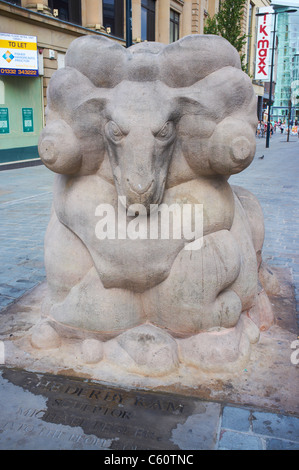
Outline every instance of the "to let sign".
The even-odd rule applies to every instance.
[[[259,13],[266,13],[262,16],[258,16],[257,42],[256,51],[256,56],[255,79],[260,80],[266,82],[270,81],[270,46],[271,40],[272,14],[273,8],[260,8]]]
[[[0,75],[17,76],[38,76],[38,66],[37,43],[37,38],[34,36],[28,36],[0,33]]]

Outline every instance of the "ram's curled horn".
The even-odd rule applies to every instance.
[[[128,49],[104,37],[98,36],[84,36],[73,41],[66,55],[66,66],[75,68],[90,79],[96,87],[113,88],[123,80],[143,81],[160,80],[172,88],[190,86],[218,69],[229,66],[240,69],[240,58],[235,48],[227,41],[217,36],[203,35],[192,35],[181,39],[174,43],[167,45],[153,42],[137,44]],[[181,61],[177,61],[178,53],[183,57]]]
[[[52,77],[48,90],[47,125],[40,138],[40,156],[54,172],[85,175],[98,172],[107,154],[105,127],[112,114],[108,109],[116,109],[119,100],[127,106],[135,106],[133,88],[137,97],[137,88],[146,82],[152,83],[153,97],[142,103],[142,92],[138,99],[139,112],[144,108],[144,116],[150,125],[156,125],[148,109],[159,101],[158,112],[152,114],[158,123],[164,114],[166,119],[175,122],[176,143],[173,147],[174,158],[170,168],[172,181],[178,181],[182,166],[177,164],[180,159],[185,160],[192,171],[200,175],[227,174],[236,173],[248,166],[253,157],[255,148],[256,102],[249,77],[241,71],[239,55],[229,42],[217,36],[195,35],[187,37],[167,46],[159,43],[144,43],[135,45],[127,49],[111,40],[100,36],[86,36],[76,39],[71,45],[66,56],[66,67],[57,71]],[[49,145],[52,133],[56,133],[55,152]],[[144,134],[141,138],[146,143]],[[126,127],[133,125],[127,122]],[[66,136],[69,144],[65,143]]]

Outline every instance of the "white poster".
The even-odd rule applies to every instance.
[[[272,45],[272,37],[271,33],[272,29],[272,22],[274,18],[273,11],[271,7],[259,8],[259,13],[266,13],[262,16],[257,16],[257,32],[256,55],[255,80],[261,80],[265,82],[270,82],[271,65]]]
[[[28,36],[0,33],[0,75],[21,76],[38,76],[37,39],[35,36]]]

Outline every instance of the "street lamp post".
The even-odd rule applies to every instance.
[[[272,94],[273,73],[274,63],[275,38],[276,32],[276,18],[278,13],[293,13],[297,11],[297,9],[284,10],[284,11],[274,9],[273,13],[268,12],[255,14],[257,15],[255,16],[264,16],[270,14],[274,14],[274,18],[273,39],[272,50],[270,74],[270,78],[269,99],[268,114],[267,123],[266,144],[266,148],[269,148],[270,138],[270,116],[271,112]]]

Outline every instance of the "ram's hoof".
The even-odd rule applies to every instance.
[[[58,334],[52,326],[47,322],[41,322],[34,327],[32,331],[31,342],[32,346],[38,349],[55,349],[59,347],[61,343],[60,338]]]
[[[82,346],[82,354],[83,360],[85,363],[94,364],[100,362],[103,358],[103,343],[95,339],[87,339],[83,341]]]
[[[172,337],[163,330],[152,325],[146,324],[137,327],[127,331],[113,340],[109,341],[106,346],[107,359],[112,362],[121,366],[129,372],[146,376],[161,376],[166,375],[174,371],[179,365],[178,350],[176,342]]]

